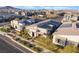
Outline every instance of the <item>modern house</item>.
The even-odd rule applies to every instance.
[[[52,20],[48,20],[42,21],[40,22],[27,27],[25,28],[28,30],[28,34],[32,37],[36,37],[40,35],[46,36],[47,35],[51,35],[54,31],[55,29],[59,27],[61,23],[57,22],[56,22],[51,19]]]
[[[65,14],[61,22],[64,23],[62,22],[66,22],[77,21],[78,17],[78,15],[70,13],[66,13],[68,14]]]
[[[79,21],[75,22],[66,22],[61,25],[53,34],[53,38],[52,42],[57,45],[63,46],[70,45],[74,45],[79,47]]]
[[[0,14],[0,22],[4,22],[9,21],[10,17],[14,16],[14,14],[6,14],[2,13],[4,14]]]
[[[20,31],[24,28],[25,24],[24,20],[13,20],[11,21],[11,25],[14,29],[15,27],[15,30]]]
[[[15,27],[15,30],[19,31],[23,30],[24,27],[25,29],[25,25],[27,27],[28,26],[38,22],[39,21],[37,21],[33,19],[24,19],[18,20],[16,19],[11,21],[11,25],[14,29]]]

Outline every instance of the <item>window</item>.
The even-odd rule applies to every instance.
[[[56,41],[57,43],[63,45],[64,46],[65,45],[65,41],[66,39],[61,38],[57,38]]]
[[[57,41],[59,44],[61,40],[59,39],[57,39]]]
[[[34,32],[32,32],[32,37],[34,37]]]
[[[68,40],[66,44],[67,45],[75,45],[75,42]]]
[[[79,23],[76,23],[76,27],[79,28]]]
[[[17,29],[17,26],[15,26],[15,29]]]
[[[79,48],[79,44],[77,44],[78,49]]]

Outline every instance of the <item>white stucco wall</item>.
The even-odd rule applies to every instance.
[[[43,33],[47,34],[47,29],[42,28],[38,28],[39,31],[40,29],[40,34],[45,34]]]
[[[29,28],[28,33],[32,38],[32,32],[34,32],[34,37],[38,36],[37,35],[36,30],[30,29]]]
[[[60,44],[55,41],[57,37],[60,37],[64,39],[65,40],[66,39],[70,41],[76,42],[75,46],[78,42],[79,44],[79,35],[54,35],[53,38],[53,43],[60,45],[62,44]]]

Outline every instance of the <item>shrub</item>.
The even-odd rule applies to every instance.
[[[21,39],[19,38],[15,38],[16,41],[19,41]]]

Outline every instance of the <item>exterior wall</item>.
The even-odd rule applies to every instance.
[[[71,15],[65,14],[63,19],[62,22],[66,22],[71,20],[70,17],[71,19]]]
[[[18,24],[18,21],[14,20],[11,21],[11,26],[15,28]]]
[[[38,28],[39,32],[40,30],[39,34],[47,34],[47,29],[42,28]]]
[[[21,12],[21,15],[24,16],[25,16],[25,12]]]
[[[72,44],[73,45],[77,46],[79,43],[79,36],[73,35],[54,35],[53,38],[53,43],[61,46],[70,45]],[[57,39],[59,39],[63,42],[58,43],[56,40]]]
[[[34,32],[34,37],[41,35],[47,34],[47,29],[39,28],[36,26],[28,27],[30,26],[27,27],[26,25],[26,30],[29,30],[28,33],[32,38],[32,32]]]
[[[53,38],[53,43],[61,46],[65,46],[65,42],[66,38],[61,36],[54,35]],[[63,43],[58,43],[56,39],[60,39],[60,37],[62,41],[63,39]]]
[[[19,31],[23,30],[23,29],[25,25],[26,24],[18,23],[16,30]]]
[[[15,14],[18,15],[19,15],[19,11],[16,11]]]
[[[14,20],[11,21],[11,26],[15,28],[15,30],[20,31],[24,28],[25,24],[23,23],[19,23],[18,21]]]
[[[64,17],[61,22],[64,23],[62,22],[66,22],[73,21],[71,20],[77,21],[78,16],[76,15],[71,16],[73,15],[71,14],[65,14]]]
[[[37,35],[36,31],[34,30],[29,30],[28,33],[31,37],[36,37]],[[34,33],[34,36],[31,34]]]
[[[73,16],[75,17],[71,18],[73,20],[77,21],[78,16]]]
[[[37,33],[37,26],[26,26],[25,29],[28,30],[28,34],[32,37],[33,37],[32,34],[33,33],[34,33],[34,37],[38,36],[37,35],[36,31]]]

